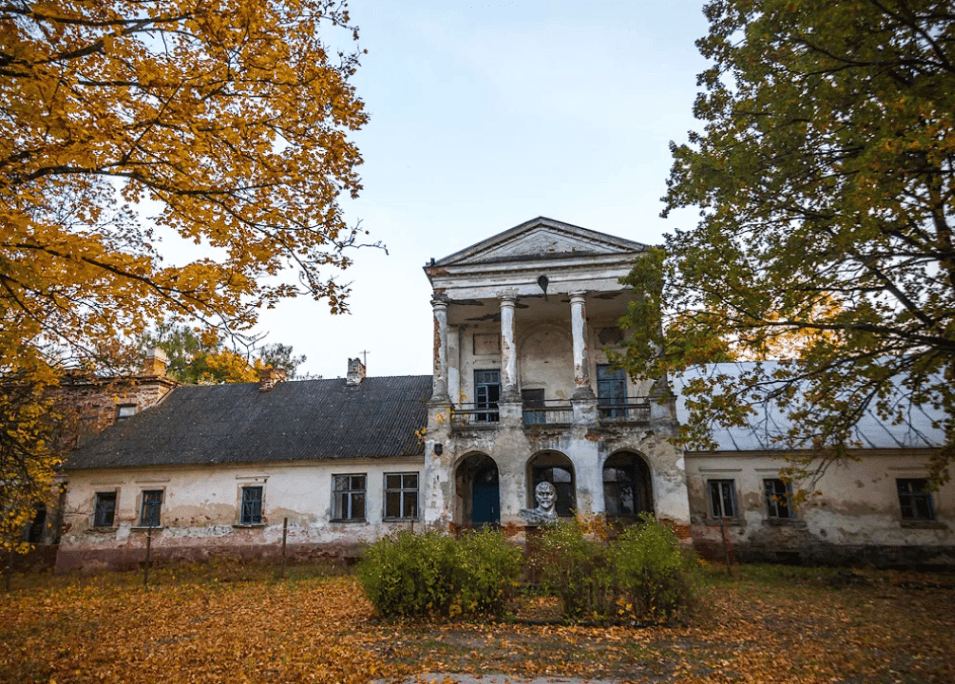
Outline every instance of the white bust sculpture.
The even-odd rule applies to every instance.
[[[522,509],[519,514],[521,518],[531,524],[546,524],[555,523],[558,518],[555,507],[557,494],[556,489],[552,483],[544,481],[539,483],[535,488],[535,500],[538,506],[533,509]]]

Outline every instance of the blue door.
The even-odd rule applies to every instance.
[[[476,527],[499,524],[500,518],[499,487],[497,466],[493,465],[484,468],[476,473],[472,487],[472,524]]]

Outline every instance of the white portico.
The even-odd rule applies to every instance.
[[[645,245],[540,217],[425,266],[433,288],[434,334],[434,379],[426,446],[424,519],[429,523],[462,526],[489,524],[520,525],[519,511],[534,507],[533,488],[541,481],[551,482],[557,490],[558,514],[634,516],[645,510],[681,526],[689,522],[685,475],[679,451],[665,440],[677,426],[671,402],[650,401],[651,388],[634,382],[608,363],[607,350],[621,349],[622,334],[616,324],[633,294],[619,282],[646,249]]]

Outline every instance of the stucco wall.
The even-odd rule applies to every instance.
[[[762,480],[778,477],[779,469],[785,465],[784,458],[764,453],[687,454],[689,497],[694,543],[705,555],[722,556],[722,543],[719,525],[709,514],[707,480],[732,480],[735,485],[739,515],[726,526],[732,550],[740,560],[790,561],[794,562],[955,565],[955,483],[949,483],[932,494],[935,516],[933,521],[908,521],[903,519],[896,482],[898,478],[926,478],[928,457],[925,452],[898,450],[871,450],[860,454],[860,460],[830,467],[816,487],[820,493],[798,507],[795,519],[778,521],[770,518]]]
[[[283,518],[289,518],[288,544],[318,546],[350,553],[356,545],[411,524],[407,521],[383,521],[384,479],[385,473],[419,473],[419,507],[421,486],[422,458],[397,460],[353,459],[301,464],[218,465],[203,467],[74,471],[69,478],[58,568],[137,564],[143,557],[147,530],[138,527],[143,490],[163,490],[162,529],[154,530],[152,544],[157,558],[199,559],[211,554],[232,552],[277,553],[282,539]],[[332,475],[366,474],[366,516],[363,522],[332,522]],[[263,486],[262,525],[252,526],[239,525],[242,486]],[[96,492],[117,492],[116,516],[112,528],[94,528],[93,521]]]

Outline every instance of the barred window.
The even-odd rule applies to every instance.
[[[240,523],[244,525],[253,525],[262,523],[263,486],[247,486],[242,488],[242,498]]]

